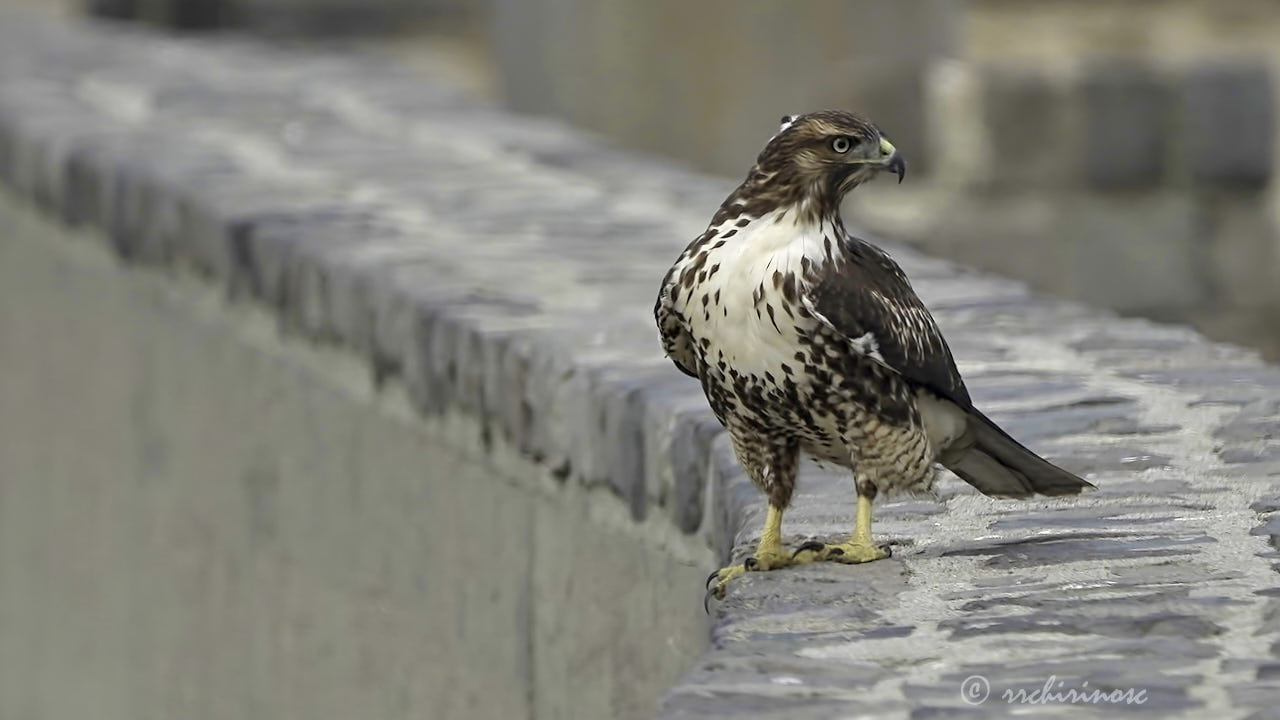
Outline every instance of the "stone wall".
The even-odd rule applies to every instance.
[[[1112,165],[1121,157],[1134,164],[1134,153],[1146,154],[1145,180],[1120,185],[1079,182],[1060,204],[1061,214],[1090,212],[1101,221],[1083,229],[1066,217],[1067,234],[1045,226],[1031,229],[1034,245],[1081,243],[1098,259],[1040,287],[1150,316],[1189,321],[1213,337],[1259,346],[1270,359],[1280,358],[1280,295],[1274,280],[1280,267],[1280,183],[1272,182],[1280,156],[1273,151],[1280,133],[1274,102],[1276,77],[1280,77],[1280,17],[1266,0],[1155,0],[1137,3],[1081,2],[1077,0],[978,0],[969,4],[960,33],[963,56],[974,68],[1017,67],[1042,76],[1075,76],[1057,87],[1079,87],[1093,96],[1075,104],[1099,108],[1091,117],[1106,124],[1087,124],[1076,114],[1081,130],[1097,143],[1102,128],[1112,141],[1097,145],[1091,157]],[[973,261],[1039,281],[1036,263],[997,241],[995,252],[975,252]],[[958,226],[973,229],[975,217],[994,216],[989,235],[1007,235],[1011,225],[1002,209],[975,199],[972,208],[957,208]],[[1063,197],[1059,190],[1044,192],[1042,205]],[[1126,285],[1115,277],[1130,279],[1138,293],[1114,289]],[[1153,258],[1152,270],[1143,273],[1138,258]],[[1058,166],[1069,173],[1075,165],[1066,161]],[[1081,238],[1080,229],[1101,239]],[[1225,181],[1224,170],[1241,182]]]
[[[644,717],[666,677],[660,716],[778,718],[960,714],[972,708],[960,682],[980,674],[993,690],[981,711],[1008,714],[1002,691],[1041,687],[1050,675],[1072,687],[1143,688],[1146,710],[1162,717],[1263,716],[1280,702],[1276,499],[1280,494],[1280,372],[1243,349],[1209,343],[1188,329],[1118,318],[889,244],[946,333],[977,404],[1033,448],[1100,486],[1082,499],[990,501],[947,474],[934,497],[887,500],[877,508],[877,531],[896,545],[893,559],[861,567],[816,566],[745,576],[712,611],[709,650],[687,663],[703,642],[700,596],[705,572],[753,547],[764,504],[739,471],[698,387],[662,357],[650,313],[659,277],[728,191],[728,182],[607,146],[557,123],[517,117],[459,96],[441,77],[354,55],[280,50],[242,39],[170,39],[113,27],[74,27],[6,17],[0,23],[0,184],[15,200],[0,207],[0,631],[3,635],[0,711],[5,717],[439,717]],[[783,531],[788,544],[847,533],[854,501],[849,477],[807,465]]]
[[[1214,335],[1280,352],[1280,329],[1273,322],[1280,308],[1280,236],[1277,232],[1273,177],[1276,120],[1273,72],[1260,58],[1173,63],[1146,59],[1075,59],[1029,64],[951,61],[935,65],[927,79],[931,145],[937,172],[913,194],[880,189],[862,195],[854,213],[871,228],[908,239],[931,250],[1025,279],[1044,291],[1155,318],[1192,320]]]

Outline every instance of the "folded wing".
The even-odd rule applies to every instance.
[[[803,302],[817,319],[847,341],[851,352],[859,352],[878,361],[907,380],[917,391],[917,404],[922,424],[939,454],[939,461],[986,495],[1002,497],[1075,494],[1092,484],[1047,462],[1012,438],[974,407],[951,352],[930,313],[916,295],[903,271],[887,254],[871,245],[852,238],[846,245],[843,261],[823,265],[808,280]]]

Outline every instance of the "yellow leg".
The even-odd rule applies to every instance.
[[[781,552],[781,525],[783,511],[770,504],[767,509],[766,519],[760,540],[757,547],[757,558],[761,555],[773,555]]]
[[[872,501],[869,497],[859,494],[857,504],[855,526],[851,542],[860,544],[871,545]]]
[[[733,579],[749,571],[765,571],[777,569],[792,564],[792,555],[786,551],[781,542],[781,526],[783,511],[771,504],[768,507],[763,530],[754,555],[746,559],[744,563],[723,568],[712,574],[708,579],[709,590],[707,598],[713,595],[718,599],[723,599],[727,585]]]
[[[872,521],[872,499],[859,493],[857,504],[854,530],[850,539],[844,543],[830,545],[817,542],[804,543],[796,553],[796,562],[830,561],[848,564],[859,564],[889,557],[891,553],[887,546],[880,547],[873,544],[871,531]]]

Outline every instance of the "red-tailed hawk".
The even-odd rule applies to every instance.
[[[898,151],[875,125],[844,111],[822,111],[785,119],[742,183],[722,204],[706,231],[688,246],[664,278],[655,311],[666,352],[680,370],[699,379],[714,412],[729,431],[738,459],[753,483],[769,497],[766,522],[756,553],[741,565],[723,568],[708,579],[712,594],[722,598],[727,582],[746,571],[764,571],[815,560],[860,563],[888,557],[889,549],[872,543],[871,502],[882,492],[929,490],[939,462],[989,496],[1073,495],[1092,485],[1036,456],[975,409],[944,338],[901,269],[884,251],[848,233],[840,214],[841,200],[849,191],[887,169],[902,178],[906,168]],[[800,451],[852,469],[858,500],[854,532],[847,542],[831,545],[808,543],[791,553],[780,544],[781,518],[792,496]]]

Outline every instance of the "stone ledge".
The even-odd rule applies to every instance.
[[[0,21],[0,181],[51,215],[104,231],[123,260],[206,277],[233,298],[262,302],[276,311],[282,333],[363,355],[373,378],[401,375],[413,406],[426,417],[458,412],[478,421],[482,443],[499,436],[570,483],[611,488],[639,519],[661,516],[724,553],[749,549],[763,505],[739,471],[695,384],[662,359],[649,313],[659,277],[723,196],[727,183],[612,150],[558,125],[510,116],[459,96],[446,86],[371,59],[288,53],[234,40],[174,40],[124,31]],[[890,502],[879,511],[880,528],[900,544],[894,560],[861,568],[825,567],[747,577],[715,611],[714,649],[668,694],[664,717],[825,717],[852,712],[947,715],[965,711],[958,684],[968,675],[985,674],[994,688],[1035,687],[1047,677],[1149,688],[1155,713],[1262,713],[1274,704],[1275,585],[1274,515],[1280,442],[1264,429],[1280,421],[1280,373],[1240,349],[1207,343],[1189,330],[1130,320],[1029,294],[1024,287],[892,247],[947,334],[979,404],[1037,450],[1096,481],[1101,491],[1075,501],[993,502],[946,478],[936,498]],[[853,512],[847,478],[806,467],[800,498],[787,520],[788,541],[841,533]]]

